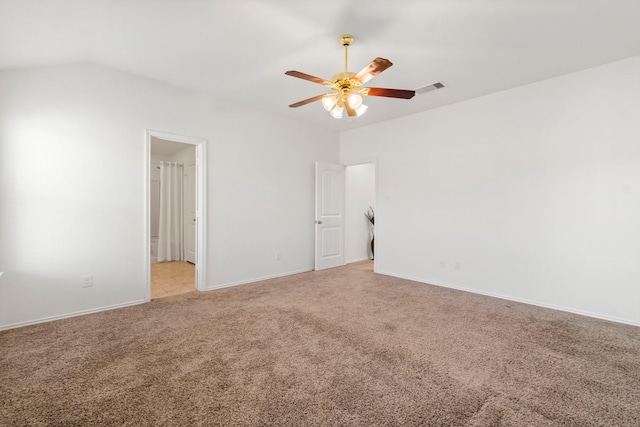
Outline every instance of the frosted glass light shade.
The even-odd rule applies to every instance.
[[[335,96],[331,95],[326,95],[322,100],[322,104],[324,109],[327,111],[331,111],[335,106],[337,102],[337,100]]]
[[[363,104],[360,107],[355,110],[357,116],[360,116],[364,114],[368,108],[369,107]]]
[[[337,105],[330,111],[331,116],[337,119],[341,119],[343,114],[343,106]]]
[[[347,101],[350,107],[354,109],[358,109],[362,104],[363,100],[361,95],[357,93],[351,93],[348,97]]]

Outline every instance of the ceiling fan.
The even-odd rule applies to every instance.
[[[322,99],[323,108],[335,118],[340,119],[343,115],[343,110],[347,111],[348,116],[361,116],[368,108],[363,102],[363,96],[374,96],[407,99],[411,99],[415,95],[415,91],[409,90],[366,87],[361,87],[370,80],[393,65],[388,59],[378,57],[357,74],[348,71],[348,48],[353,42],[353,36],[344,33],[339,40],[344,49],[344,71],[333,76],[329,81],[297,71],[288,71],[284,74],[320,84],[332,89],[331,93],[323,94],[289,105],[293,109]]]

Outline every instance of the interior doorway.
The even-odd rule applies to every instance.
[[[375,248],[373,244],[375,233],[375,223],[370,222],[368,215],[374,222],[377,209],[377,197],[376,182],[377,166],[375,161],[347,165],[345,169],[345,227],[346,233],[345,237],[346,245],[345,253],[346,257],[346,263],[358,262],[368,260],[374,260]]]
[[[315,270],[342,266],[349,263],[370,261],[374,263],[375,214],[377,209],[377,162],[373,160],[349,165],[316,162],[315,193]]]
[[[147,248],[145,255],[147,270],[147,300],[206,288],[204,261],[206,257],[205,250],[205,180],[205,140],[155,131],[147,131],[146,143],[147,147],[146,165],[147,169],[147,192],[146,196],[147,218],[145,229]]]

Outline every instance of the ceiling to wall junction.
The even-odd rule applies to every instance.
[[[20,0],[0,0],[0,69],[8,69],[85,62],[103,65],[177,86],[210,94],[218,98],[340,131],[411,114],[640,54],[640,2],[631,0],[467,0],[455,1],[433,0],[328,0],[320,3],[273,0],[222,1],[216,0],[91,0]],[[317,102],[293,110],[287,105],[326,92],[322,86],[284,75],[286,70],[296,70],[327,79],[343,69],[343,51],[337,40],[342,33],[352,33],[356,39],[349,52],[350,70],[356,72],[378,56],[390,59],[395,65],[374,79],[369,85],[413,90],[441,81],[447,88],[404,100],[368,97],[369,111],[360,118],[336,120],[330,117]]]

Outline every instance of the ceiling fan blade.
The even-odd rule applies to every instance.
[[[344,107],[346,110],[349,117],[352,117],[357,116],[357,112],[353,108],[349,106],[348,102],[347,101],[344,105]]]
[[[393,65],[388,59],[378,57],[376,58],[356,75],[354,79],[359,81],[363,84],[370,80]]]
[[[325,95],[326,94],[322,94],[317,96],[292,104],[288,106],[291,108],[296,108],[322,99]]]
[[[391,89],[385,88],[379,88],[369,87],[367,94],[369,96],[375,96],[386,97],[407,99],[411,99],[415,94],[414,90]]]
[[[285,74],[291,76],[310,81],[319,84],[327,86],[331,86],[331,82],[326,81],[326,80],[297,71],[289,71],[285,72]]]

